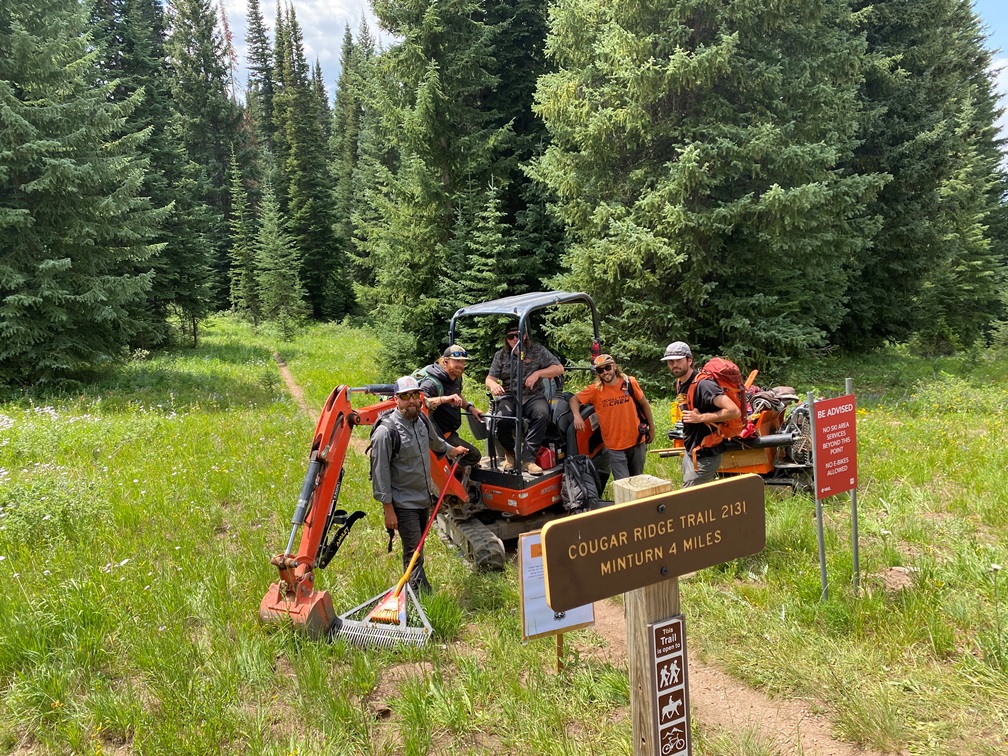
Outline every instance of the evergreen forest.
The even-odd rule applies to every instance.
[[[606,349],[622,360],[654,365],[664,344],[676,338],[756,367],[818,350],[862,352],[898,342],[922,354],[947,354],[1008,340],[1008,180],[992,60],[981,21],[968,0],[663,0],[373,0],[374,15],[391,42],[380,46],[367,23],[345,31],[334,98],[317,61],[308,61],[295,1],[278,1],[271,26],[258,0],[247,0],[247,61],[239,61],[223,7],[208,0],[6,0],[0,6],[0,385],[61,384],[133,355],[198,343],[206,318],[223,311],[289,337],[306,321],[361,321],[380,329],[385,368],[412,368],[444,346],[448,321],[457,307],[496,297],[553,288],[587,291],[600,307]],[[544,323],[559,343],[564,323]]]

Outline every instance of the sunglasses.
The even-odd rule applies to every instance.
[[[462,358],[468,358],[468,354],[466,350],[454,350],[449,353],[447,357],[457,359]]]
[[[508,334],[504,337],[506,341],[510,341],[517,340],[519,336],[516,332],[512,334]]]
[[[420,398],[422,392],[417,390],[411,390],[413,391],[402,392],[396,395],[398,399],[405,399],[409,400],[416,399]]]
[[[607,365],[600,366],[595,369],[595,372],[600,375],[607,372],[613,370],[615,366],[612,364],[605,364]]]

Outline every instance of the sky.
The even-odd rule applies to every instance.
[[[349,24],[355,38],[362,16],[366,16],[373,36],[380,46],[387,45],[390,37],[381,31],[371,10],[368,0],[293,0],[293,5],[303,31],[307,58],[310,66],[319,61],[328,90],[333,96],[339,72],[340,51],[345,28]],[[1008,2],[1004,0],[974,0],[974,8],[985,24],[989,47],[1000,49],[994,56],[994,69],[1001,69],[995,86],[1002,97],[1001,105],[1008,110]],[[218,0],[224,4],[241,67],[236,82],[240,90],[244,88],[247,76],[244,67],[247,62],[245,48],[247,0]],[[261,0],[260,4],[270,31],[274,25],[276,3]],[[1004,113],[999,121],[1002,134],[1008,139],[1008,113]]]

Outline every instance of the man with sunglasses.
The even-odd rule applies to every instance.
[[[648,443],[653,440],[654,422],[651,407],[636,379],[623,373],[610,354],[601,354],[593,359],[592,364],[596,377],[594,382],[571,397],[569,401],[575,429],[580,432],[584,429],[585,423],[580,411],[582,404],[593,404],[598,418],[603,440],[608,450],[611,470],[614,480],[618,480],[643,473]]]
[[[403,376],[396,381],[393,388],[397,408],[379,419],[372,435],[370,452],[373,497],[383,505],[385,526],[390,532],[398,529],[403,549],[403,566],[405,570],[418,546],[429,517],[431,503],[437,492],[430,473],[430,450],[453,458],[462,456],[468,449],[459,445],[452,447],[438,434],[432,423],[422,411],[424,396],[416,379],[411,376]],[[416,592],[432,590],[423,566],[422,551],[410,577],[410,584]]]
[[[474,445],[460,437],[458,431],[461,426],[463,410],[472,414],[478,421],[482,422],[482,415],[476,407],[462,396],[463,375],[467,362],[470,358],[466,349],[454,344],[446,348],[437,362],[426,367],[423,371],[424,375],[418,383],[427,400],[427,404],[431,419],[442,436],[452,446],[464,446],[467,450],[460,463],[471,467],[478,464],[482,456],[481,451]]]
[[[518,360],[522,362],[523,390],[522,415],[529,423],[522,448],[519,452],[521,469],[534,475],[541,475],[543,470],[533,461],[545,436],[550,416],[550,407],[545,395],[542,380],[558,377],[565,372],[558,358],[541,345],[532,342],[526,333],[522,340],[517,325],[512,323],[506,326],[504,345],[494,356],[485,383],[492,395],[499,398],[498,407],[500,414],[512,418],[516,416],[515,384]],[[515,421],[502,420],[497,422],[497,441],[505,453],[505,470],[515,469]]]

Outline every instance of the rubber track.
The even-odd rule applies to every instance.
[[[475,518],[462,521],[455,519],[448,511],[440,511],[437,518],[439,528],[456,547],[460,548],[465,557],[479,569],[500,570],[504,568],[505,551],[503,543],[488,527]]]

